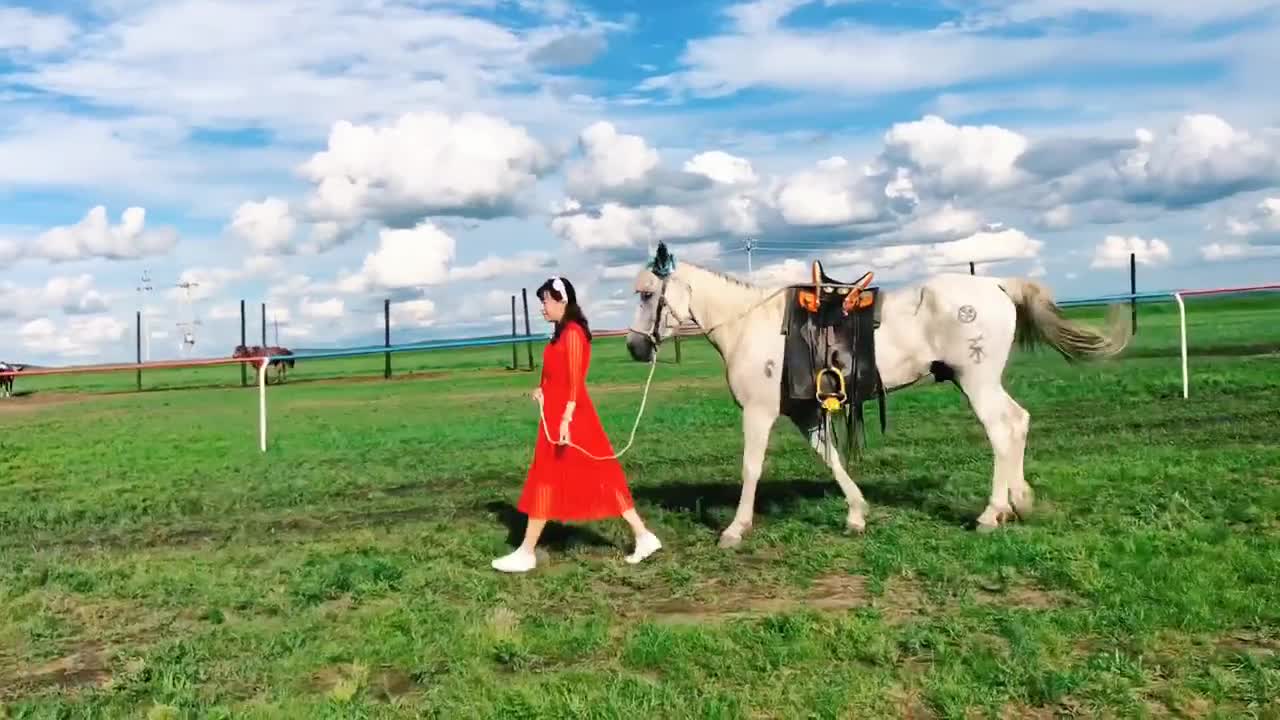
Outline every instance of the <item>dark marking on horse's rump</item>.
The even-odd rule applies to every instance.
[[[941,382],[954,381],[956,377],[954,369],[949,365],[940,361],[934,361],[930,363],[929,371],[934,377],[936,382]]]
[[[972,323],[977,317],[976,309],[971,305],[961,305],[957,312],[957,319],[962,323]]]
[[[981,344],[983,338],[982,334],[969,340],[969,348],[970,358],[976,364],[981,364],[984,356],[985,352]]]
[[[772,378],[776,364],[773,360],[769,360],[765,362],[764,373],[766,378]]]

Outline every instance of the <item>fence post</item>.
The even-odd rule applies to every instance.
[[[675,355],[677,365],[682,363],[681,338],[678,327],[674,337]]]
[[[384,347],[389,349],[384,355],[385,362],[384,373],[384,379],[390,379],[391,375],[391,354],[389,350],[391,345],[390,338],[390,300],[384,298]]]
[[[264,301],[261,305],[261,315],[262,337],[262,345],[265,349],[267,346],[266,313],[266,306]]]
[[[516,297],[513,293],[511,297],[511,333],[513,340],[511,345],[512,357],[512,370],[518,370],[518,349],[514,340],[518,337],[517,330]]]
[[[240,345],[247,348],[246,327],[246,304],[244,299],[240,300]],[[240,362],[240,368],[242,387],[247,386],[247,370],[245,362]]]
[[[1136,295],[1136,253],[1130,253],[1130,292],[1131,296]],[[1133,334],[1136,335],[1138,323],[1138,315],[1136,297],[1131,297],[1131,319]]]
[[[527,288],[522,287],[522,295],[524,318],[525,333],[526,337],[531,338],[531,330],[527,292]],[[526,344],[530,372],[534,369],[534,359],[532,342],[530,339]]]
[[[971,276],[975,275],[976,274],[975,269],[975,263],[971,261],[970,263],[969,261],[969,267]]]
[[[137,390],[141,392],[142,386],[142,323],[141,310],[136,311],[136,359],[138,366],[136,373]]]

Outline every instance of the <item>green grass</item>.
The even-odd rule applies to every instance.
[[[667,546],[642,567],[628,567],[629,536],[621,522],[550,528],[543,567],[526,577],[500,576],[488,566],[524,529],[514,508],[536,433],[532,374],[503,371],[509,348],[396,356],[397,381],[381,381],[382,358],[298,364],[287,386],[270,388],[270,451],[257,452],[256,389],[241,389],[234,367],[148,373],[146,393],[132,393],[133,374],[18,379],[22,396],[0,407],[0,717],[156,717],[727,718],[1280,716],[1280,355],[1280,305],[1261,297],[1191,303],[1192,399],[1181,399],[1176,306],[1144,306],[1133,356],[1112,364],[1072,367],[1051,354],[1018,354],[1007,375],[1008,389],[1033,415],[1026,471],[1039,496],[1036,516],[986,537],[965,528],[984,506],[990,477],[990,447],[959,393],[949,385],[924,386],[889,397],[889,435],[880,437],[875,420],[857,478],[872,507],[866,536],[845,536],[843,496],[796,433],[778,424],[758,497],[756,527],[737,552],[715,547],[739,495],[740,416],[727,394],[718,357],[701,341],[686,341],[681,365],[664,358],[634,447],[623,461],[644,516]],[[620,339],[598,344],[591,380],[594,399],[617,446],[625,443],[647,368],[627,359]]]

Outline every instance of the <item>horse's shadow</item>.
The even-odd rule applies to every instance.
[[[673,483],[632,488],[632,493],[635,498],[668,511],[693,514],[699,523],[711,529],[720,530],[725,523],[714,516],[713,510],[736,509],[741,493],[741,482]],[[897,482],[860,482],[859,487],[873,511],[877,506],[901,508],[924,513],[940,521],[963,525],[974,522],[971,514],[939,497],[936,493],[945,483],[941,478],[929,477]],[[803,502],[834,497],[843,501],[844,496],[835,480],[790,479],[758,482],[754,507],[758,516],[785,517],[795,512]]]
[[[540,547],[563,551],[576,546],[605,547],[618,547],[616,542],[590,528],[548,521],[538,541]],[[497,520],[508,530],[507,543],[514,548],[523,542],[527,521],[527,517],[509,502],[494,501],[485,504],[485,509],[493,513]]]

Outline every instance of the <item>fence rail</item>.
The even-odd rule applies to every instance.
[[[266,372],[273,361],[289,360],[298,361],[372,356],[382,354],[386,356],[385,377],[391,377],[391,355],[399,353],[511,345],[514,354],[519,344],[528,344],[529,370],[533,369],[532,344],[550,340],[549,333],[532,334],[529,330],[526,305],[526,332],[522,336],[517,329],[513,294],[512,336],[499,335],[426,341],[396,345],[390,342],[390,302],[383,303],[386,320],[385,344],[345,348],[307,350],[289,355],[209,358],[150,362],[139,362],[52,367],[36,367],[0,372],[0,376],[39,376],[138,371],[140,389],[143,369],[175,369],[240,364],[242,368],[256,367],[259,396],[259,424],[260,448],[263,453],[267,448]],[[1274,291],[1280,290],[1280,283],[1237,287],[1169,290],[1068,299],[1057,302],[1060,307],[1086,307],[1129,301],[1134,307],[1136,331],[1136,305],[1140,302],[1175,301],[1179,309],[1180,349],[1184,400],[1189,398],[1188,334],[1186,324],[1186,298]],[[696,326],[684,325],[678,329],[674,339],[678,359],[680,338],[702,334]],[[627,328],[597,331],[597,337],[619,337],[628,333]],[[512,369],[519,369],[517,361]]]

